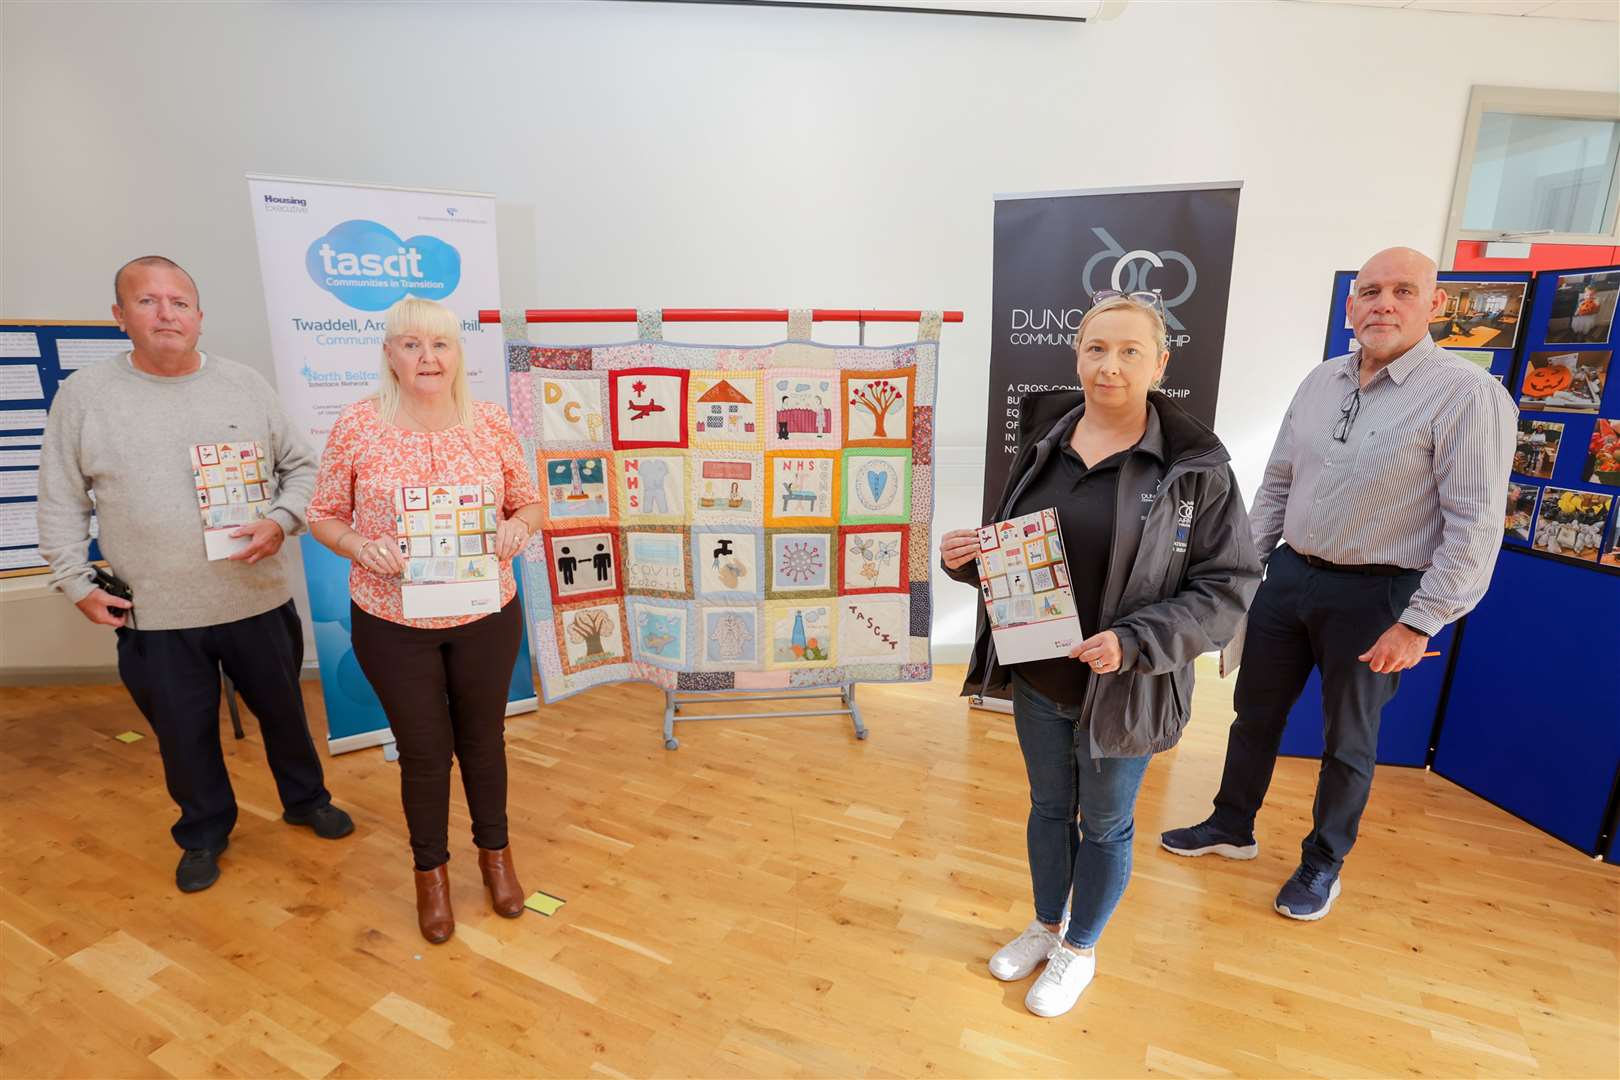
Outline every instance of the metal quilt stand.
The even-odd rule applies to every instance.
[[[679,742],[674,733],[675,722],[680,721],[754,719],[846,715],[850,717],[856,739],[864,740],[869,736],[855,699],[855,682],[832,687],[814,688],[788,693],[773,691],[666,691],[663,730],[665,748],[672,751],[679,748]],[[681,715],[683,706],[704,705],[738,702],[808,701],[812,699],[837,699],[842,708],[816,708],[794,711],[764,711],[693,715]]]

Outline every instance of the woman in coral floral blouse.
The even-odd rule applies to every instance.
[[[419,928],[434,944],[448,939],[455,930],[446,870],[451,755],[459,761],[483,878],[495,912],[508,918],[522,914],[524,897],[513,868],[507,831],[504,729],[507,688],[521,642],[523,618],[510,562],[540,525],[541,509],[520,445],[501,407],[471,400],[462,358],[459,320],[448,307],[409,297],[387,311],[379,393],[344,410],[329,435],[308,520],[315,539],[351,561],[352,641],[357,661],[382,702],[399,750],[402,797],[415,863]],[[400,586],[412,551],[396,512],[396,493],[435,486],[480,493],[493,507],[474,511],[494,534],[492,546],[499,565],[501,610],[495,614],[406,619]]]

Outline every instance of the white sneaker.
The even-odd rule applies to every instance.
[[[1015,981],[1027,977],[1045,960],[1060,941],[1060,934],[1047,930],[1040,920],[1031,922],[1017,938],[1003,946],[991,957],[988,964],[991,974],[1000,981]]]
[[[1095,950],[1089,955],[1078,954],[1059,944],[1052,949],[1046,968],[1027,993],[1025,1003],[1031,1013],[1044,1017],[1057,1017],[1071,1010],[1094,976],[1096,965]]]

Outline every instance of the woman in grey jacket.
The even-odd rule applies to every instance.
[[[1080,392],[1058,391],[1024,397],[1020,412],[1019,448],[993,522],[1056,507],[1082,630],[1091,634],[1063,658],[1001,666],[982,621],[963,695],[1012,686],[1015,723],[1032,790],[1027,836],[1036,918],[990,959],[990,972],[1003,981],[1022,979],[1048,960],[1025,1001],[1036,1015],[1057,1016],[1071,1009],[1095,972],[1095,946],[1130,877],[1135,802],[1150,756],[1175,746],[1189,717],[1194,659],[1225,644],[1235,633],[1261,579],[1247,516],[1224,446],[1210,430],[1154,389],[1169,359],[1162,305],[1154,293],[1098,293],[1075,335]],[[976,585],[977,531],[956,529],[941,538],[941,566],[955,580]]]

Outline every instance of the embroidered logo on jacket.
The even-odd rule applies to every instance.
[[[1172,554],[1183,554],[1187,552],[1191,526],[1195,511],[1195,500],[1177,500],[1177,521],[1175,535],[1172,547]]]

